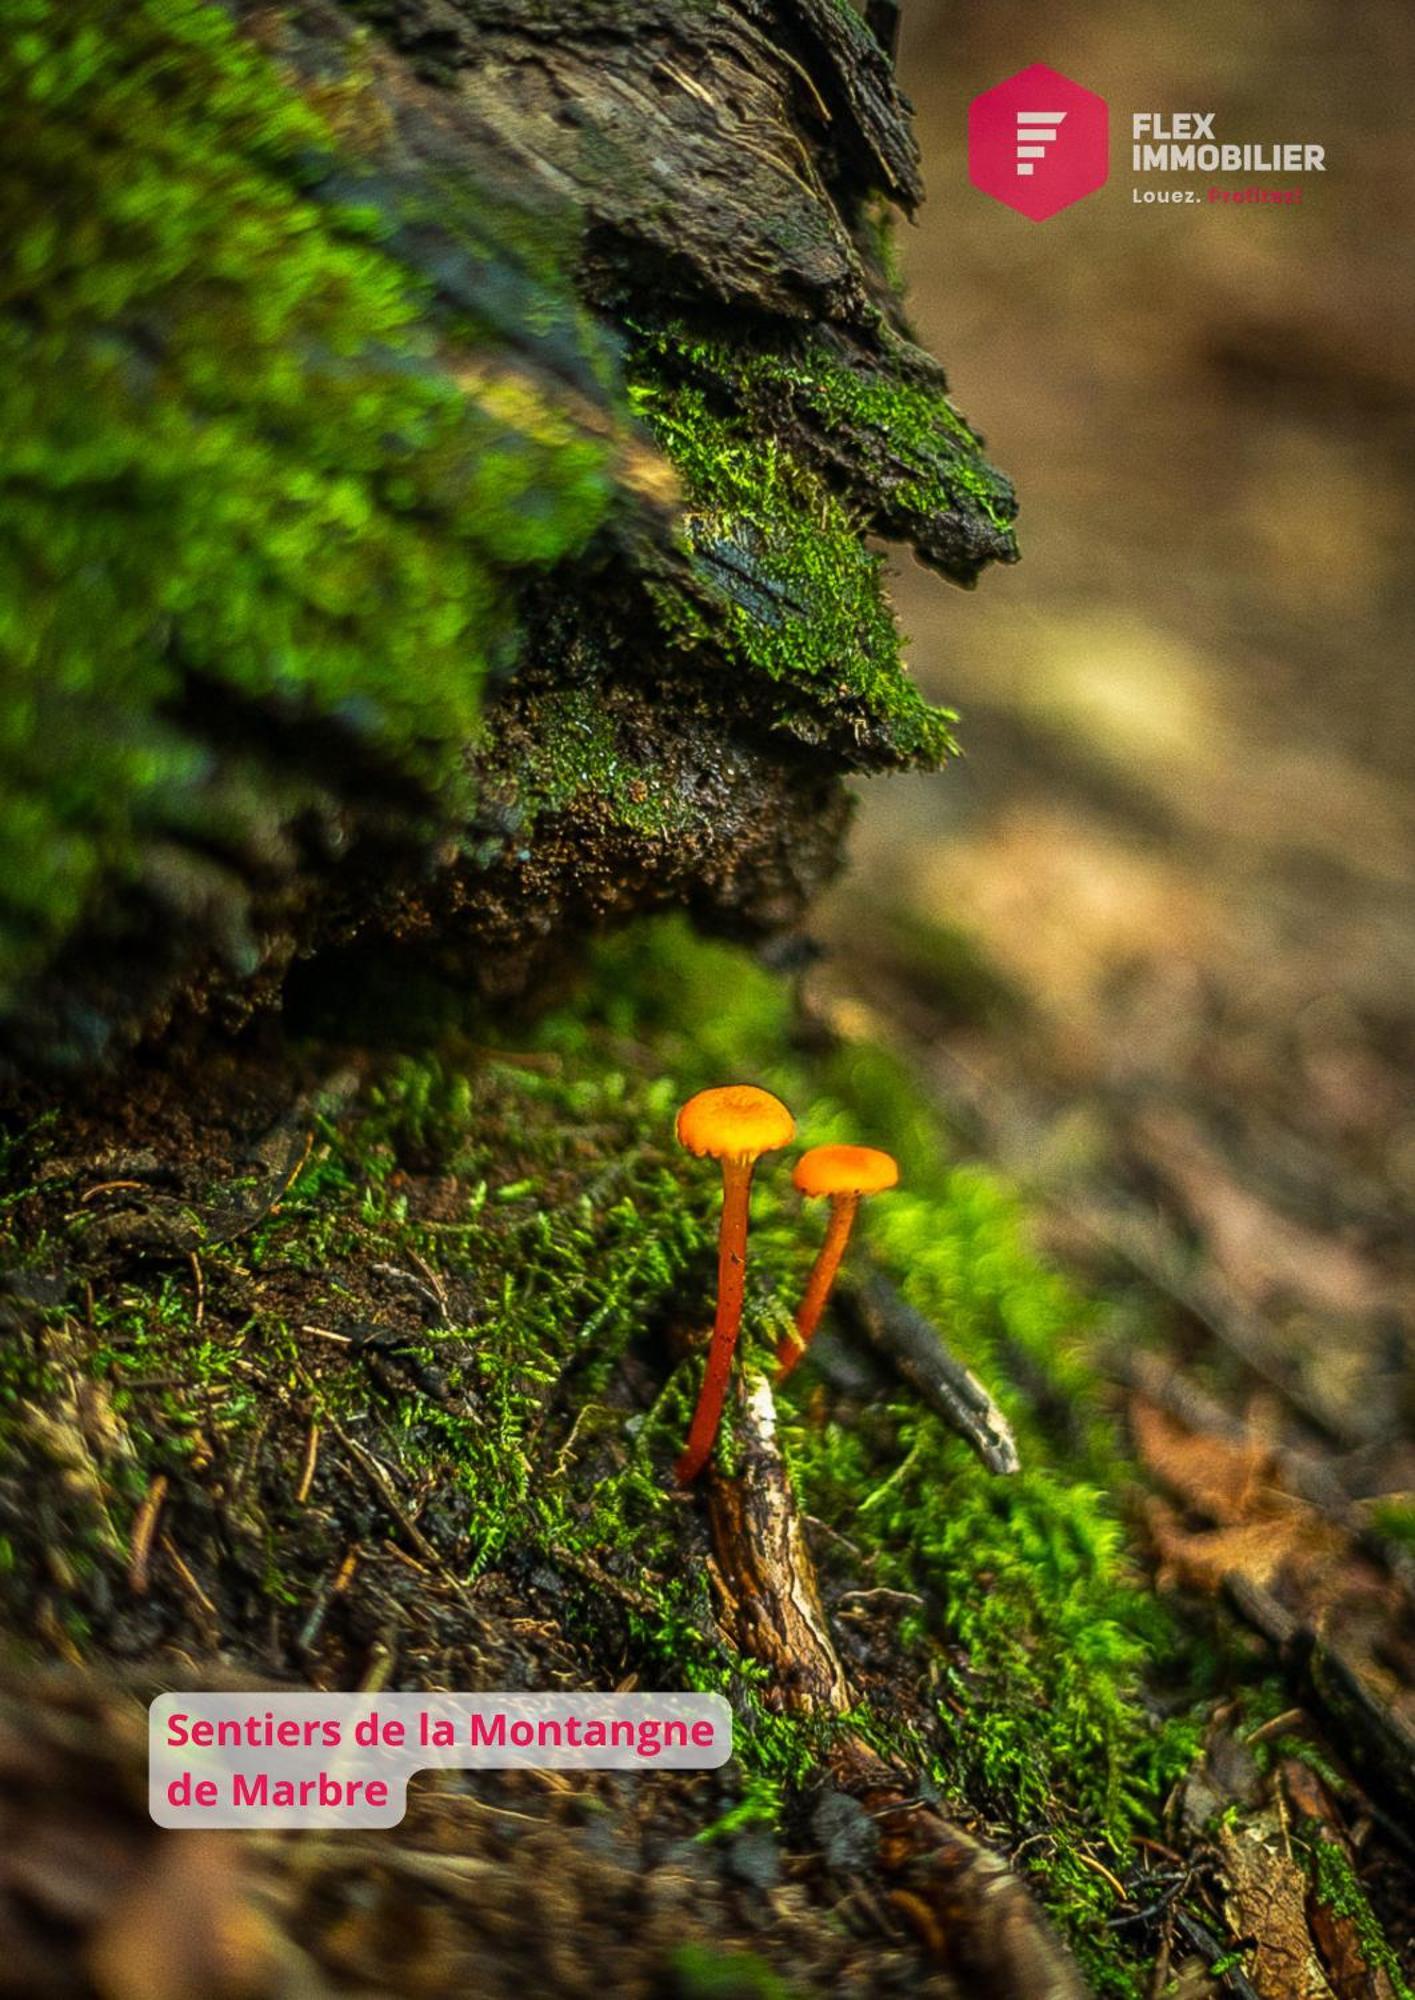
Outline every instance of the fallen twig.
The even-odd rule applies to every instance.
[[[467,1586],[455,1573],[403,1504],[391,1475],[379,1459],[358,1442],[333,1415],[326,1412],[326,1420],[331,1430],[374,1494],[433,1573],[464,1603],[468,1600]]]
[[[170,1483],[166,1475],[158,1474],[152,1481],[134,1519],[128,1561],[128,1584],[135,1594],[143,1595],[148,1589],[151,1552],[157,1524]]]
[[[334,1575],[323,1583],[316,1592],[310,1611],[296,1639],[296,1650],[305,1657],[312,1653],[322,1630],[332,1604],[349,1587],[361,1558],[361,1551],[356,1543],[348,1549]]]
[[[980,1380],[949,1351],[939,1330],[900,1295],[892,1282],[874,1272],[842,1295],[854,1311],[855,1319],[878,1353],[908,1382],[926,1405],[968,1441],[991,1472],[1011,1475],[1021,1468],[1015,1439],[1005,1416]]]
[[[318,1460],[321,1432],[319,1423],[311,1421],[301,1473],[294,1497],[295,1505],[304,1505],[309,1496],[315,1474]]]
[[[1188,1911],[1180,1907],[1175,1913],[1175,1926],[1208,1967],[1212,1968],[1222,1960],[1225,1964],[1221,1976],[1235,2000],[1261,2000],[1255,1988],[1238,1967],[1230,1962],[1230,1947]]]
[[[432,1282],[434,1274],[418,1259],[426,1276],[419,1275],[388,1262],[373,1262],[369,1268],[373,1274],[398,1284],[414,1294],[432,1313],[431,1323],[445,1327],[450,1325],[446,1293],[440,1281]]]
[[[589,1556],[557,1544],[550,1551],[555,1561],[641,1615],[657,1616],[656,1601],[646,1593],[614,1576]]]
[[[219,1631],[219,1614],[215,1605],[200,1584],[173,1541],[170,1535],[165,1532],[158,1538],[158,1544],[189,1595],[207,1621]]]

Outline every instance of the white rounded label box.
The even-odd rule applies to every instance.
[[[371,1828],[395,1826],[405,1814],[407,1779],[423,1769],[712,1769],[725,1764],[732,1751],[732,1712],[724,1697],[712,1694],[344,1693],[222,1691],[163,1694],[149,1708],[149,1811],[154,1822],[166,1828],[255,1829]]]

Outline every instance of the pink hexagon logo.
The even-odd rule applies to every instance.
[[[1108,109],[1104,99],[1043,64],[1034,64],[975,98],[969,108],[969,175],[974,186],[1033,220],[1043,220],[1100,188],[1109,176]]]

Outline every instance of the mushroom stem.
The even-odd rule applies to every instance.
[[[718,1287],[715,1319],[704,1378],[685,1448],[676,1465],[676,1477],[681,1484],[689,1484],[698,1476],[711,1453],[719,1426],[743,1309],[749,1201],[755,1158],[725,1156],[722,1161],[724,1194],[719,1236]]]
[[[786,1378],[799,1361],[816,1330],[852,1230],[860,1199],[859,1193],[849,1192],[831,1196],[828,1226],[795,1317],[795,1331],[783,1337],[777,1349],[778,1382]]]

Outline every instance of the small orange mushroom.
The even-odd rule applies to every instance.
[[[786,1146],[794,1135],[794,1121],[787,1107],[771,1093],[753,1086],[737,1085],[703,1090],[683,1105],[675,1127],[680,1144],[696,1155],[720,1160],[723,1174],[723,1202],[719,1239],[718,1290],[715,1320],[702,1388],[676,1475],[685,1485],[697,1477],[711,1453],[718,1430],[740,1324],[743,1301],[750,1190],[755,1163],[762,1154]]]
[[[778,1383],[788,1375],[804,1353],[816,1329],[850,1235],[861,1198],[894,1187],[898,1181],[898,1165],[888,1153],[873,1148],[841,1144],[811,1148],[799,1158],[793,1174],[794,1185],[802,1195],[829,1197],[830,1213],[826,1234],[812,1269],[796,1316],[794,1333],[784,1336],[777,1349]]]

